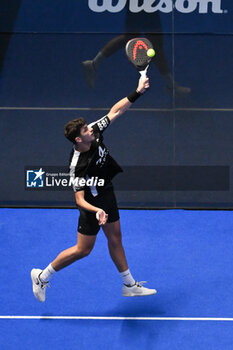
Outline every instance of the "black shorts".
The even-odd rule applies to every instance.
[[[91,200],[86,199],[89,203],[102,209],[108,214],[108,219],[107,223],[111,223],[119,220],[119,213],[115,196],[114,192],[112,187],[105,190],[102,194],[95,198]],[[97,235],[101,227],[100,227],[96,218],[96,213],[90,212],[83,209],[79,208],[80,214],[78,225],[78,232],[85,235]]]

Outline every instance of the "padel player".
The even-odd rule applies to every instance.
[[[156,290],[143,287],[142,283],[135,281],[129,270],[121,238],[121,232],[118,209],[111,181],[116,174],[122,171],[120,167],[110,155],[108,150],[103,143],[103,131],[119,116],[129,109],[133,102],[144,93],[149,86],[149,79],[144,79],[140,78],[137,89],[128,96],[124,98],[114,105],[106,116],[87,126],[85,119],[81,118],[70,121],[65,127],[65,136],[74,144],[70,160],[70,173],[73,179],[76,202],[79,208],[80,212],[78,227],[78,237],[76,245],[61,252],[43,271],[40,269],[32,269],[31,276],[33,287],[33,293],[38,301],[44,302],[46,288],[50,279],[53,274],[76,261],[85,257],[90,253],[94,246],[97,234],[101,226],[107,238],[108,242],[109,253],[119,272],[123,281],[122,296],[145,296],[155,294]],[[100,185],[95,187],[87,186],[87,180],[93,177],[103,180]]]

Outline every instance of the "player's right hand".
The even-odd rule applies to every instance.
[[[141,77],[140,78],[138,84],[137,91],[139,91],[142,95],[149,87],[149,78],[147,77],[146,79]]]
[[[105,224],[107,222],[108,218],[108,214],[106,214],[104,210],[100,209],[102,210],[100,210],[96,213],[96,217],[99,222],[99,224],[100,226]]]

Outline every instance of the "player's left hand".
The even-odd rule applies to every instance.
[[[138,84],[137,91],[141,93],[142,94],[148,89],[150,84],[149,85],[149,80],[148,76],[147,78],[140,77]]]
[[[100,226],[105,224],[107,222],[108,218],[108,214],[106,214],[104,210],[100,209],[102,210],[100,210],[96,213],[96,217],[99,222],[99,224]]]

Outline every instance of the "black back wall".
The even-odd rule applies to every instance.
[[[114,180],[119,206],[124,207],[173,207],[232,208],[233,118],[233,85],[232,80],[233,34],[233,3],[229,0],[205,0],[173,1],[173,11],[171,1],[156,1],[149,6],[147,1],[62,0],[44,1],[15,0],[10,2],[3,0],[0,4],[0,126],[1,147],[0,151],[1,167],[0,180],[1,185],[0,206],[73,206],[74,202],[72,190],[65,186],[45,186],[47,173],[51,182],[53,174],[66,171],[72,145],[63,136],[64,124],[75,117],[84,116],[89,123],[106,114],[113,104],[137,87],[138,74],[126,59],[123,41],[130,36],[149,35],[156,49],[156,58],[149,70],[151,89],[134,104],[130,110],[116,121],[105,133],[105,142],[112,154],[124,168],[124,173]],[[88,86],[83,73],[81,62],[94,58],[103,47],[106,57],[99,66],[93,90]],[[44,187],[27,187],[27,171],[37,171],[41,168],[44,173]],[[180,93],[179,85],[191,89],[190,93]],[[168,73],[172,78],[168,86]]]

